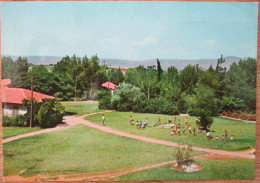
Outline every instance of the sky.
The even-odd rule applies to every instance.
[[[86,55],[90,57],[97,54],[98,58],[104,58],[134,60],[146,60],[158,58],[163,59],[198,59],[219,58],[222,53],[225,56],[250,57],[256,58],[257,54],[257,31],[258,3],[224,3],[202,2],[121,2],[90,2],[1,2],[1,47],[2,55],[31,56],[71,56],[74,54],[81,57]]]

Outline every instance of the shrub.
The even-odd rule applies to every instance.
[[[192,151],[192,146],[190,145],[189,144],[187,148],[183,148],[177,147],[176,151],[174,152],[174,156],[177,162],[177,166],[178,165],[184,164],[190,161],[192,161],[191,155]]]
[[[28,120],[26,115],[19,115],[17,116],[13,116],[11,117],[7,116],[3,116],[2,121],[3,119],[2,124],[4,126],[17,126],[22,127],[29,126],[29,120]]]
[[[111,107],[111,92],[106,90],[101,90],[97,92],[96,95],[96,96],[99,101],[98,108],[101,109],[110,109]]]
[[[34,100],[33,101],[33,126],[39,126],[38,113],[38,112],[40,108],[41,104]],[[26,120],[29,124],[30,120],[31,110],[31,100],[25,100],[24,98],[23,102],[23,106],[25,106],[27,110],[27,113],[25,114],[24,115],[26,119]]]
[[[199,117],[198,126],[203,129],[205,130],[209,128],[210,128],[210,127],[213,122],[213,118],[211,117],[210,116],[210,111],[207,110],[202,108],[197,108],[195,111],[196,116],[198,116]]]
[[[113,96],[112,97],[112,105],[113,109],[115,109],[119,111],[129,111],[133,110],[133,107],[138,104],[138,100],[139,101],[143,98],[144,94],[141,91],[141,89],[137,87],[130,84],[125,83],[121,83],[117,89],[115,91]]]
[[[163,98],[155,98],[148,100],[147,98],[143,98],[140,100],[134,105],[133,110],[134,112],[149,113],[170,114],[168,115],[171,115],[178,114],[178,110],[176,105],[175,105],[171,102],[166,100]]]
[[[43,128],[46,128],[53,127],[62,122],[63,114],[65,112],[65,108],[61,105],[62,104],[56,101],[58,100],[52,99],[45,99],[41,106],[39,111],[38,112],[39,126]]]
[[[221,102],[221,106],[222,110],[227,111],[239,110],[243,110],[247,107],[244,105],[244,101],[238,98],[232,97],[223,97]]]

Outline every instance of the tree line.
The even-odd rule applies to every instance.
[[[20,57],[14,61],[9,57],[2,57],[2,78],[8,78],[12,80],[11,87],[31,88],[31,78],[34,77],[34,90],[46,94],[54,96],[62,100],[73,100],[76,96],[79,100],[90,99],[99,99],[99,108],[104,108],[115,109],[121,111],[128,111],[158,113],[168,114],[187,113],[191,115],[196,115],[206,113],[210,116],[215,116],[224,111],[235,111],[233,110],[255,113],[256,107],[256,59],[250,58],[232,64],[229,69],[222,66],[225,61],[222,55],[217,61],[217,65],[214,69],[211,65],[208,69],[204,69],[197,65],[187,65],[183,70],[178,71],[176,67],[172,66],[165,71],[162,70],[159,59],[154,66],[140,66],[128,69],[125,76],[119,69],[108,69],[106,65],[101,65],[96,55],[89,58],[85,56],[81,58],[74,55],[71,57],[67,56],[63,58],[49,70],[44,65],[33,65],[27,62],[27,58]],[[101,87],[101,83],[109,81],[120,86],[111,96],[111,92]]]
[[[211,117],[216,116],[225,111],[241,111],[255,114],[256,108],[256,59],[250,58],[232,64],[229,69],[222,66],[225,61],[222,55],[217,61],[217,65],[214,69],[211,65],[208,69],[204,69],[198,65],[187,65],[183,70],[179,71],[173,66],[168,68],[167,71],[162,71],[159,60],[157,60],[157,66],[149,66],[146,68],[142,66],[134,68],[128,69],[118,89],[116,89],[113,95],[108,91],[101,91],[98,93],[99,105],[100,108],[106,108],[115,109],[121,111],[129,111],[154,113],[171,114],[187,113],[195,116],[199,116],[201,123],[205,123],[203,127],[208,128],[213,121]]]

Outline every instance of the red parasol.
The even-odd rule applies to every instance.
[[[118,88],[118,86],[108,81],[108,82],[103,83],[101,86],[107,88],[111,90],[116,90],[114,89]]]

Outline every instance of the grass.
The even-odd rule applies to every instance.
[[[96,103],[64,103],[62,104],[65,108],[66,112],[74,114],[76,116],[80,116],[86,114],[102,111],[104,111],[99,109],[98,108],[98,104]]]
[[[42,129],[39,127],[31,127],[33,128],[26,127],[2,127],[3,139],[11,137],[18,135],[32,132],[37,131]]]
[[[124,170],[135,167],[140,167],[165,161],[173,160],[174,158],[173,154],[176,148],[143,142],[137,140],[105,133],[82,125],[78,125],[66,129],[51,133],[43,134],[18,140],[3,144],[4,172],[4,176],[16,175],[25,176],[31,176],[39,174],[51,177],[59,175],[72,175],[80,173],[92,173],[108,171]],[[204,154],[201,152],[195,152],[194,150],[193,155]]]
[[[203,159],[195,160],[195,162],[199,164],[202,168],[202,170],[197,172],[188,173],[175,170],[171,170],[172,165],[168,165],[161,167],[145,170],[125,175],[112,179],[114,181],[126,181],[124,180],[133,181],[164,180],[219,180],[242,179],[253,179],[255,176],[255,160],[251,159],[227,159],[223,160]]]
[[[182,135],[182,130],[181,132],[181,136],[170,136],[170,129],[151,127],[156,123],[158,119],[158,115],[156,114],[137,113],[127,112],[113,112],[111,113],[105,113],[105,117],[106,119],[105,124],[109,127],[119,130],[134,134],[140,135],[153,138],[177,142],[183,144],[191,144],[192,146],[196,146],[208,148],[237,151],[240,150],[244,150],[255,146],[255,132],[256,128],[255,124],[232,120],[219,117],[214,118],[214,122],[211,127],[211,129],[217,131],[213,133],[213,136],[218,135],[220,140],[207,140],[205,133],[196,133],[196,136],[188,134],[188,128],[186,128],[186,135]],[[129,116],[132,115],[134,120],[144,120],[147,116],[149,119],[149,124],[147,128],[143,130],[139,129],[136,129],[135,125],[131,126],[129,123]],[[221,135],[224,134],[224,130],[227,130],[229,135],[234,135],[234,140],[226,140],[224,145],[221,141]],[[86,118],[86,119],[95,123],[100,124],[101,120],[101,115],[94,115]],[[192,128],[197,128],[195,122],[196,117],[188,117],[188,122],[192,124]],[[161,119],[162,123],[167,122],[168,119],[174,119],[174,117],[166,115],[161,115]],[[181,130],[184,124],[185,117],[180,117],[181,121]]]

